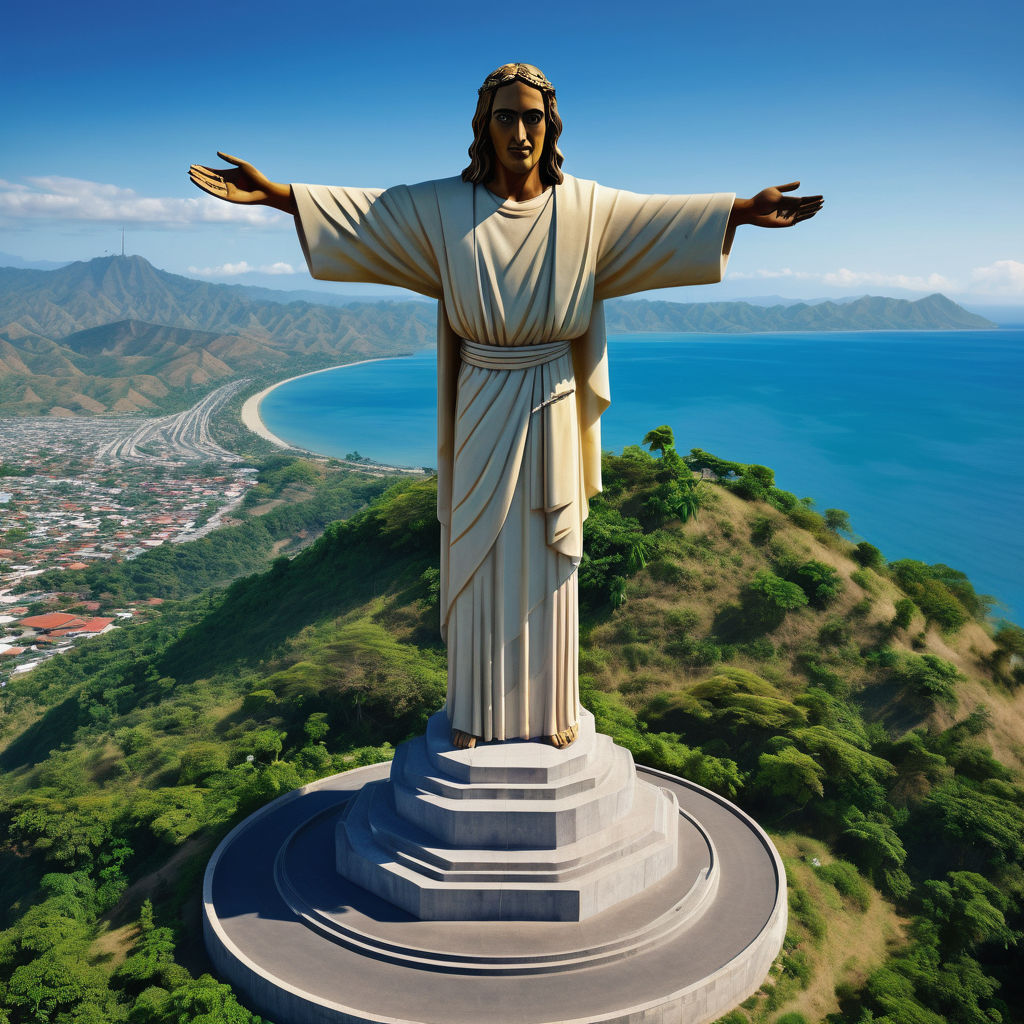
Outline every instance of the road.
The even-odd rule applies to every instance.
[[[237,461],[237,456],[218,445],[209,434],[210,417],[250,381],[247,377],[226,384],[212,392],[191,408],[180,413],[148,420],[133,429],[130,433],[103,444],[97,454],[99,458],[116,462],[127,461]]]

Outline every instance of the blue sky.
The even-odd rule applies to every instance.
[[[1024,41],[1022,4],[985,0],[969,5],[909,2],[774,6],[741,2],[510,5],[374,3],[147,4],[110,2],[17,4],[5,17],[4,122],[0,152],[0,251],[23,260],[81,260],[120,250],[120,227],[126,227],[127,249],[166,269],[233,283],[270,283],[283,288],[325,287],[309,282],[289,219],[272,211],[234,208],[200,195],[185,178],[189,162],[215,162],[218,148],[246,157],[276,179],[380,186],[458,173],[465,164],[476,88],[492,68],[511,59],[536,63],[555,83],[565,127],[561,142],[569,173],[642,192],[735,191],[745,195],[799,177],[806,191],[825,193],[827,206],[817,219],[789,232],[740,231],[726,284],[662,295],[681,300],[776,294],[795,297],[870,294],[912,296],[937,291],[976,305],[1024,305]]]

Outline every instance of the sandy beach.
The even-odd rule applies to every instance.
[[[382,361],[381,358],[353,362],[298,375],[276,382],[247,399],[241,408],[240,417],[243,424],[249,430],[280,448],[301,451],[307,450],[290,444],[269,431],[259,414],[260,405],[265,397],[276,388],[295,380],[338,369]]]
[[[298,452],[308,452],[315,455],[323,454],[290,444],[271,432],[266,426],[259,413],[260,404],[266,396],[276,388],[295,380],[334,370],[383,361],[388,357],[356,361],[298,375],[276,382],[247,399],[243,404],[240,413],[241,421],[246,428],[280,448]],[[357,466],[371,472],[389,472],[414,475],[422,475],[421,468],[397,467],[372,462],[370,463],[345,463],[353,466]],[[336,461],[347,462],[343,458]]]

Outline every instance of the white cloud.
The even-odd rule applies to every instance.
[[[291,265],[284,262],[277,262],[268,265],[254,266],[244,260],[236,263],[225,263],[219,266],[202,268],[194,266],[188,267],[188,273],[203,277],[233,277],[251,273],[260,273],[274,275],[289,275],[299,272]]]
[[[930,292],[958,290],[956,282],[938,273],[923,275],[889,274],[874,272],[854,271],[841,267],[838,271],[821,274],[820,279],[824,284],[847,288],[858,288],[866,286],[895,288],[916,291],[926,291]]]
[[[890,274],[866,271],[854,271],[847,268],[824,272],[796,271],[789,268],[761,269],[751,272],[730,273],[730,278],[766,280],[781,279],[814,282],[833,287],[849,288],[877,287],[902,289],[913,291],[960,291],[960,286],[953,280],[937,273],[922,275]]]
[[[106,222],[166,227],[208,223],[222,223],[290,227],[290,222],[266,207],[235,205],[202,195],[192,198],[148,197],[138,195],[134,190],[116,185],[58,176],[27,177],[28,184],[18,184],[0,179],[0,216],[21,219]]]
[[[977,293],[988,295],[1024,296],[1024,262],[1008,259],[998,260],[987,266],[975,268],[970,274],[971,290]]]

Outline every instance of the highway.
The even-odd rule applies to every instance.
[[[189,409],[177,414],[147,420],[136,426],[128,433],[103,444],[96,453],[99,458],[115,462],[134,461],[237,461],[237,456],[218,445],[210,436],[209,425],[212,415],[249,382],[248,377],[225,384],[209,394]]]

